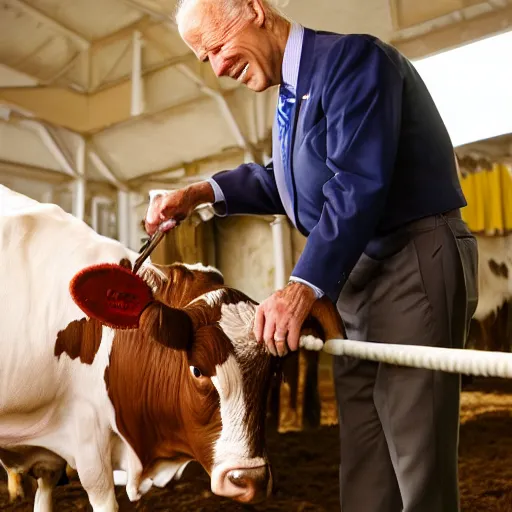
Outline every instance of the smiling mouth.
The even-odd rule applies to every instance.
[[[246,75],[249,68],[249,64],[247,64],[243,69],[241,73],[237,79],[237,81],[242,82],[243,82],[244,79]]]

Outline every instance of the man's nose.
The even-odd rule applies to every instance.
[[[226,74],[226,70],[227,68],[225,60],[219,55],[209,54],[208,59],[210,63],[213,70],[217,77],[220,77]]]

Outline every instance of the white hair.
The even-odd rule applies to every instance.
[[[224,20],[230,20],[233,18],[242,16],[246,13],[249,13],[247,0],[207,0],[205,1],[215,4],[222,14]],[[190,7],[197,5],[200,2],[206,0],[178,0],[176,4],[175,17],[176,26],[180,27],[184,16]],[[266,9],[271,14],[286,17],[278,8],[278,4],[282,3],[286,4],[288,0],[260,0]]]

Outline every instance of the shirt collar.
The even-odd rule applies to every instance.
[[[289,35],[285,49],[282,66],[282,80],[283,84],[294,93],[295,93],[297,87],[300,64],[304,33],[304,26],[292,21]]]

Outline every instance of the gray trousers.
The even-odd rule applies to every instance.
[[[334,374],[338,407],[341,448],[340,477],[340,500],[342,512],[458,512],[459,505],[457,459],[458,453],[460,375],[389,365],[342,356],[334,358]],[[465,343],[470,319],[476,307],[477,295],[477,244],[457,211],[446,215],[433,216],[411,223],[400,234],[382,238],[376,255],[363,254],[351,274],[339,298],[338,307],[350,339],[406,344],[461,348]]]

